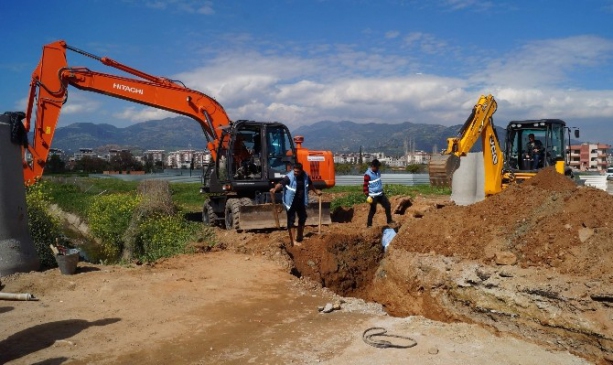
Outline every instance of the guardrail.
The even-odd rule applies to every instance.
[[[429,174],[382,174],[381,177],[384,184],[395,184],[411,186],[418,185],[429,185]],[[363,175],[336,175],[336,186],[358,186],[362,185],[364,180]]]
[[[583,181],[585,185],[593,187],[599,189],[607,191],[607,182],[606,175],[579,175],[578,178],[582,181]]]

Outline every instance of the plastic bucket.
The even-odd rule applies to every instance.
[[[65,255],[56,255],[55,258],[61,273],[65,275],[73,275],[76,271],[79,259],[79,250],[75,249],[72,249],[67,251]]]

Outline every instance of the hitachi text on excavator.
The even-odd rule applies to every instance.
[[[303,138],[299,136],[292,138],[289,130],[283,123],[240,120],[235,122],[231,121],[224,109],[214,98],[185,86],[182,82],[148,74],[105,57],[99,57],[69,45],[63,40],[44,45],[41,59],[32,76],[27,107],[23,121],[23,128],[26,132],[33,128],[33,140],[23,146],[23,171],[26,184],[33,184],[42,176],[62,107],[67,102],[69,86],[114,97],[173,112],[190,117],[201,125],[211,156],[211,163],[203,169],[201,192],[207,196],[203,206],[203,222],[223,226],[229,229],[249,230],[276,227],[274,209],[282,209],[272,204],[269,189],[283,178],[294,162],[301,162],[317,189],[333,188],[335,181],[333,157],[331,151],[313,151],[302,147]],[[87,68],[69,66],[66,59],[68,50],[96,60],[107,66],[135,76],[131,78],[93,71]],[[317,224],[317,203],[308,206],[310,220],[306,224]],[[323,203],[323,224],[330,224],[329,203]]]

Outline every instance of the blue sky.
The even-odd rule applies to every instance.
[[[340,121],[400,123],[407,122],[452,125],[463,123],[480,94],[493,94],[499,103],[494,123],[503,127],[511,120],[538,118],[559,118],[582,130],[582,140],[613,144],[613,0],[504,1],[448,0],[220,0],[55,0],[0,1],[0,51],[0,111],[24,110],[31,73],[38,63],[43,45],[63,38],[70,45],[100,56],[106,56],[150,74],[176,79],[220,101],[232,120],[245,119],[282,122],[293,128],[321,121]],[[107,123],[122,127],[138,122],[169,117],[171,113],[72,88],[61,115],[59,127],[78,122]],[[69,66],[85,66],[98,72],[122,73],[75,53],[68,52]]]

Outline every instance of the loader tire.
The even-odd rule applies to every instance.
[[[225,225],[227,230],[238,230],[240,227],[240,209],[241,203],[239,199],[234,198],[232,199],[228,199],[226,203],[225,214]]]
[[[210,200],[208,199],[204,202],[203,209],[203,223],[208,226],[215,226],[217,223],[217,216],[212,207],[210,204]]]

